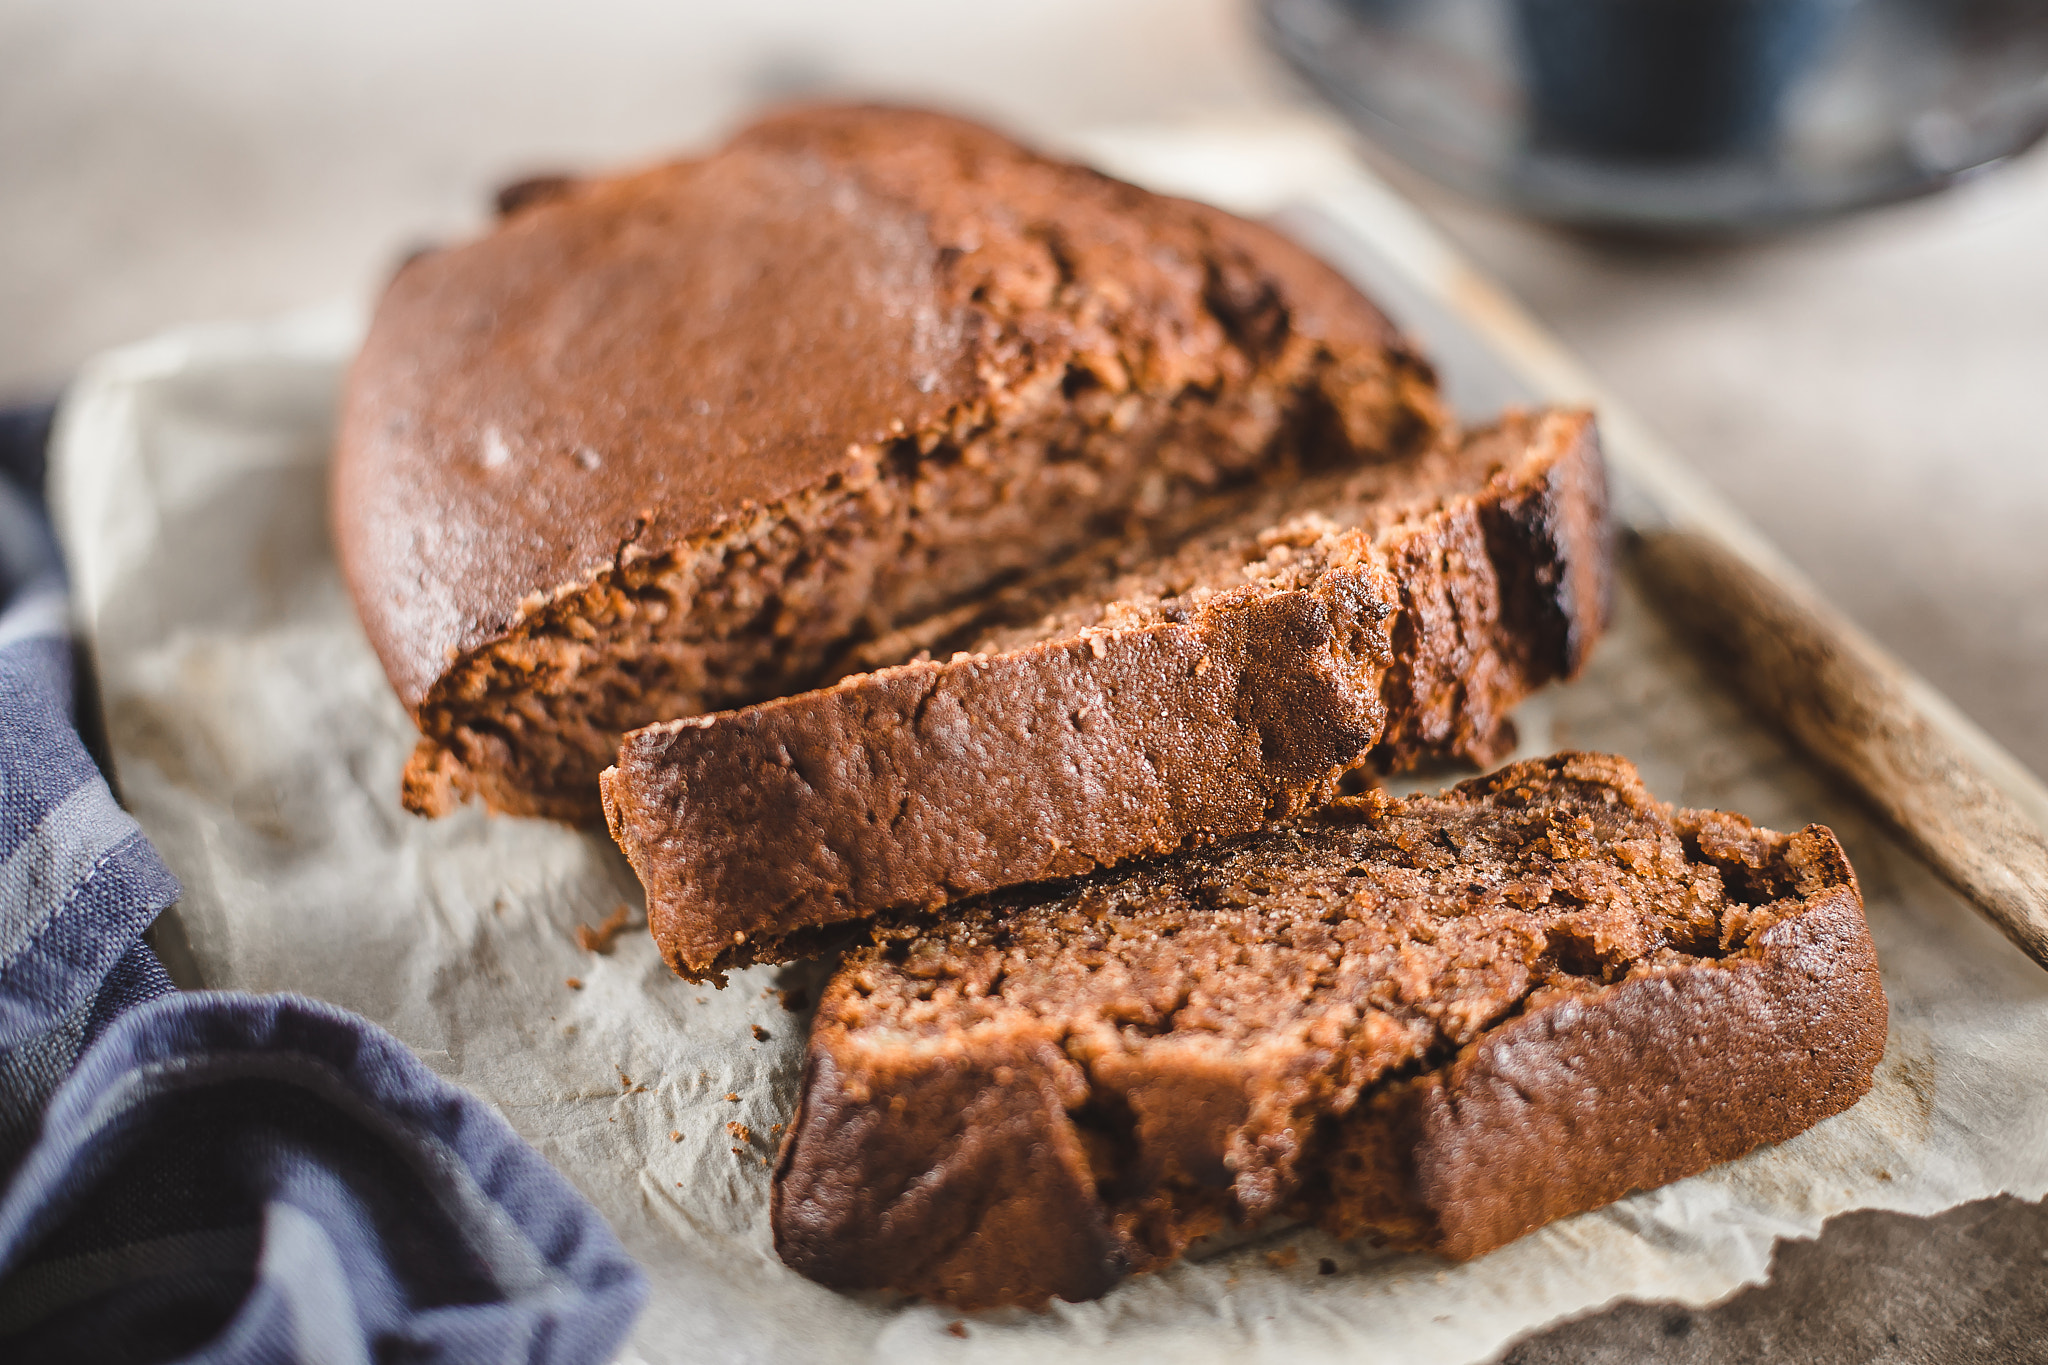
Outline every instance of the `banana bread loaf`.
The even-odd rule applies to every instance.
[[[1458,1259],[1479,1255],[1552,1220],[1682,1177],[1800,1131],[1862,1096],[1885,1046],[1887,1010],[1853,872],[1826,827],[1779,835],[1725,813],[1673,809],[1652,799],[1624,759],[1568,752],[1403,802],[1372,791],[1243,838],[1055,887],[982,898],[925,927],[886,929],[838,967],[816,1014],[798,1111],[777,1158],[771,1220],[783,1260],[827,1286],[909,1290],[966,1307],[1092,1298],[1223,1226],[1282,1214]]]
[[[405,776],[405,804],[435,814],[474,794],[501,811],[595,820],[598,778],[629,728],[819,686],[833,657],[1090,543],[1128,535],[1217,489],[1409,454],[1427,444],[1442,421],[1431,375],[1376,309],[1340,277],[1277,235],[1208,207],[1164,198],[1025,150],[988,130],[934,114],[875,108],[806,108],[758,122],[712,156],[610,179],[534,182],[504,196],[505,220],[481,241],[416,257],[391,282],[347,383],[332,482],[339,557],[371,642],[424,735]]]
[[[672,968],[698,980],[740,965],[806,955],[830,926],[1056,877],[1247,830],[1333,794],[1341,772],[1372,754],[1389,769],[1432,755],[1491,762],[1510,745],[1506,709],[1542,682],[1574,674],[1606,620],[1610,565],[1603,471],[1591,420],[1580,412],[1521,415],[1418,459],[1313,478],[1251,498],[1162,558],[1137,566],[1093,562],[1072,594],[1021,626],[999,618],[967,631],[961,652],[846,679],[832,687],[731,712],[654,725],[630,734],[602,785],[610,827],[647,888],[650,926]]]

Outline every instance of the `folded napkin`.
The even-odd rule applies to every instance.
[[[396,1039],[360,1018],[304,997],[176,990],[141,935],[180,890],[137,824],[121,809],[81,739],[74,719],[72,654],[61,560],[36,500],[48,414],[0,413],[0,1358],[9,1361],[425,1361],[596,1362],[611,1358],[645,1301],[645,1280],[600,1216],[486,1104],[435,1076]]]

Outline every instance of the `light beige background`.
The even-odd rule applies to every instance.
[[[90,352],[183,320],[266,314],[341,295],[367,296],[406,246],[470,228],[491,186],[526,170],[646,159],[709,137],[764,98],[826,89],[941,102],[1045,134],[1106,122],[1257,116],[1304,98],[1257,44],[1238,0],[1033,0],[1005,5],[916,0],[754,2],[426,0],[0,0],[0,399],[49,393]],[[2040,772],[2048,772],[2048,397],[2048,155],[2040,155],[1939,197],[1750,249],[1654,253],[1593,246],[1508,221],[1410,185],[1464,245],[1584,355],[1593,370],[1686,452],[1850,611]]]

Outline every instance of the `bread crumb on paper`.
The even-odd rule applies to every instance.
[[[597,927],[578,923],[574,928],[574,937],[579,948],[586,952],[607,955],[613,951],[619,934],[634,924],[634,918],[630,907],[622,902]]]

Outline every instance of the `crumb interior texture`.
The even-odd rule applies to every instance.
[[[1094,555],[1054,576],[1064,590],[997,594],[993,616],[944,622],[967,647],[737,711],[666,722],[630,734],[601,784],[612,831],[647,888],[651,930],[673,968],[693,980],[812,951],[823,928],[865,918],[926,911],[985,891],[1066,876],[1251,830],[1334,795],[1346,770],[1371,761],[1395,768],[1431,755],[1486,763],[1510,744],[1507,708],[1540,684],[1575,673],[1605,621],[1611,568],[1602,463],[1589,416],[1556,412],[1520,415],[1415,459],[1323,476],[1236,500],[1234,511],[1150,562]]]
[[[819,1004],[798,1114],[779,1154],[772,1205],[776,1246],[790,1266],[833,1287],[903,1289],[966,1307],[1085,1299],[1177,1257],[1195,1237],[1280,1214],[1454,1258],[1477,1256],[1552,1220],[1685,1175],[1800,1131],[1863,1095],[1884,1047],[1887,1010],[1853,872],[1826,827],[1780,835],[1728,813],[1674,809],[1651,798],[1625,759],[1567,752],[1404,802],[1373,791],[1231,842],[1044,890],[987,897],[928,927],[886,931],[845,958]]]
[[[1217,492],[1414,454],[1444,426],[1430,371],[1365,298],[1307,254],[1264,228],[1036,155],[974,124],[902,109],[797,109],[752,125],[714,156],[614,178],[521,186],[494,233],[408,262],[388,288],[348,383],[334,469],[334,522],[343,565],[371,640],[424,736],[404,779],[407,806],[431,815],[474,795],[505,812],[590,821],[598,814],[597,780],[627,729],[816,687],[846,651],[1102,541],[1140,534]]]

